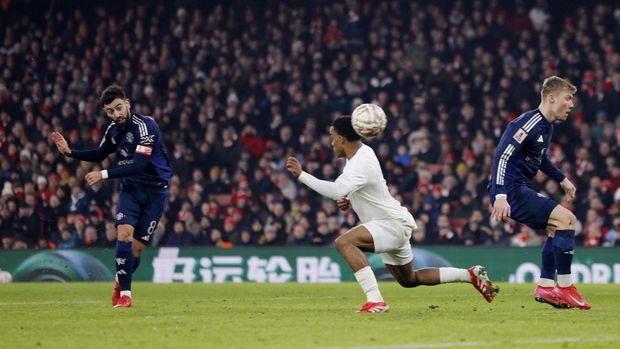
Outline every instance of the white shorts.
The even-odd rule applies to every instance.
[[[399,220],[389,219],[383,220],[374,220],[361,224],[369,231],[373,238],[375,252],[381,255],[382,259],[385,264],[400,266],[411,262],[413,258],[410,241],[412,231],[415,227],[408,223]]]

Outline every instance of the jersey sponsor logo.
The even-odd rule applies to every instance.
[[[521,144],[528,134],[526,131],[521,128],[513,135],[513,139],[514,139],[520,144]]]
[[[119,152],[123,157],[127,157],[129,154],[126,148],[125,147],[121,147],[119,151]]]
[[[537,193],[537,197],[538,196],[542,198],[547,198],[547,196],[543,194],[539,193]]]
[[[130,143],[133,143],[134,141],[134,135],[131,133],[127,133],[126,136],[126,141]]]
[[[142,239],[146,241],[149,241],[150,239],[150,235],[145,235],[147,236],[142,236]]]
[[[544,142],[542,135],[541,134],[537,140],[537,142]]]
[[[136,153],[144,155],[149,156],[152,154],[152,147],[143,145],[138,145],[136,148]]]
[[[146,145],[150,145],[154,143],[154,135],[144,135],[140,137],[140,143]]]

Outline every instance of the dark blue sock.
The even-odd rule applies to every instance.
[[[134,257],[133,260],[133,267],[132,272],[136,272],[134,271],[139,267],[140,263],[140,257]]]
[[[117,241],[116,248],[116,256],[115,260],[118,279],[120,286],[121,291],[127,291],[131,290],[131,274],[133,266],[133,262],[132,245],[131,241]]]
[[[543,246],[542,253],[541,275],[539,276],[542,278],[551,279],[553,280],[555,276],[555,261],[553,247],[553,237],[549,236],[546,240]]]
[[[553,250],[557,272],[558,275],[562,275],[571,274],[571,267],[575,242],[575,234],[574,230],[557,230],[553,242]]]

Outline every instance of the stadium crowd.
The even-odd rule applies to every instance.
[[[169,205],[156,230],[152,246],[304,246],[333,244],[334,238],[358,222],[352,211],[340,212],[333,201],[325,200],[294,180],[283,166],[288,154],[297,154],[307,171],[323,179],[335,180],[344,162],[333,160],[327,127],[337,114],[349,114],[358,103],[373,102],[382,106],[390,117],[384,136],[370,142],[381,161],[389,189],[415,216],[420,228],[413,235],[414,244],[538,246],[544,233],[510,223],[492,222],[486,189],[494,151],[505,125],[524,111],[538,107],[541,81],[548,75],[566,76],[579,88],[574,112],[565,124],[557,125],[549,157],[578,186],[577,199],[569,203],[558,184],[539,173],[534,187],[571,208],[578,218],[577,237],[582,246],[612,246],[620,244],[620,9],[619,2],[579,1],[569,7],[555,1],[450,1],[428,2],[355,0],[246,2],[238,0],[202,2],[181,0],[150,2],[50,2],[6,1],[0,9],[0,226],[2,249],[39,248],[113,247],[116,239],[113,219],[118,190],[114,181],[88,188],[83,176],[90,170],[114,166],[113,156],[98,165],[61,157],[48,137],[53,129],[64,133],[73,149],[96,148],[109,121],[97,103],[99,93],[111,82],[126,87],[134,111],[155,117],[162,130],[175,173],[171,184]]]

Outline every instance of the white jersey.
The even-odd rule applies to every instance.
[[[352,158],[347,161],[342,173],[334,182],[320,180],[305,172],[300,175],[299,180],[322,195],[337,200],[344,197],[348,197],[352,208],[356,213],[362,223],[374,220],[391,219],[399,220],[416,228],[415,220],[408,210],[404,207],[394,198],[390,194],[378,160],[372,148],[363,143]]]

